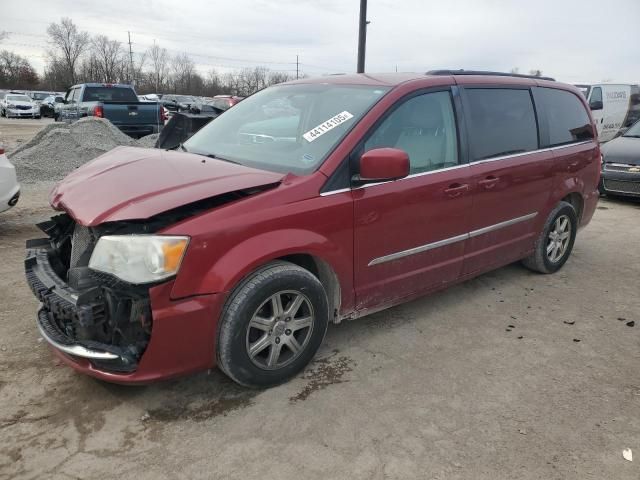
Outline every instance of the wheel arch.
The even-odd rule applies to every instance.
[[[255,271],[276,260],[284,260],[304,268],[319,279],[326,291],[332,318],[335,321],[340,318],[340,312],[344,309],[349,310],[353,303],[353,294],[352,283],[353,273],[352,252],[342,250],[340,246],[316,232],[296,229],[286,229],[266,232],[247,239],[226,252],[195,277],[178,275],[172,294],[173,298],[202,294],[229,292]]]
[[[561,201],[564,201],[572,205],[576,211],[578,219],[578,224],[581,224],[582,214],[584,210],[584,199],[581,193],[575,191],[570,193],[569,193],[562,198]]]
[[[329,303],[330,320],[336,323],[340,321],[340,311],[342,300],[342,293],[339,278],[330,264],[320,257],[307,253],[295,253],[297,254],[286,255],[278,258],[277,260],[287,261],[297,265],[309,271],[320,280],[327,294],[327,298]]]

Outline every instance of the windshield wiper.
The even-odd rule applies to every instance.
[[[513,154],[522,153],[526,151],[523,149],[518,149],[516,150],[510,150],[497,153],[488,155],[479,159],[480,160],[484,160]]]
[[[207,157],[212,159],[221,160],[226,162],[235,164],[239,165],[243,165],[241,163],[236,161],[225,158],[222,157],[212,153],[211,153],[189,152],[199,155]]]

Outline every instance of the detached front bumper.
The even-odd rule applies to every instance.
[[[172,281],[149,288],[149,303],[152,320],[151,334],[142,353],[132,347],[99,342],[76,333],[84,326],[97,322],[109,323],[115,306],[112,298],[108,301],[96,294],[95,288],[86,292],[74,290],[57,275],[50,262],[49,239],[28,241],[25,269],[28,284],[42,305],[37,314],[37,326],[41,334],[62,361],[76,370],[106,381],[127,384],[142,384],[215,367],[215,337],[218,317],[225,299],[225,295],[205,295],[179,300],[171,300]],[[78,329],[65,327],[65,325],[77,325]]]

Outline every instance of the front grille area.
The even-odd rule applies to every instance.
[[[38,225],[50,238],[27,241],[27,256],[25,262],[25,273],[28,285],[42,305],[38,318],[38,324],[47,335],[61,345],[77,345],[90,349],[118,354],[119,359],[99,360],[91,360],[99,369],[117,372],[134,371],[149,342],[153,324],[149,295],[149,287],[132,285],[107,274],[92,271],[87,267],[90,256],[98,236],[93,230],[76,224],[66,215],[60,215]]]
[[[33,107],[29,106],[21,105],[17,105],[16,104],[15,109],[20,110],[29,110]]]
[[[640,169],[640,165],[622,164],[605,164],[604,168],[606,172],[607,171],[625,172],[630,173],[636,173],[640,174],[640,172],[636,172],[635,169]]]
[[[617,180],[603,179],[605,190],[609,191],[613,193],[621,193],[631,195],[640,195],[640,181],[634,182]]]
[[[89,258],[85,258],[90,255],[89,248],[93,246],[94,238],[89,228],[81,225],[75,225],[73,236],[71,238],[71,248],[70,269],[79,266],[84,266],[88,265]],[[81,259],[85,261],[80,263]]]

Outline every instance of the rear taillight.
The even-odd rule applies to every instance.
[[[101,105],[96,105],[93,110],[93,116],[102,118],[104,117],[104,113],[103,108]]]
[[[4,147],[1,147],[0,145],[0,155],[4,154],[5,152]]]
[[[168,117],[166,109],[164,107],[160,107],[160,114],[161,122],[162,120],[164,122],[168,120]]]

